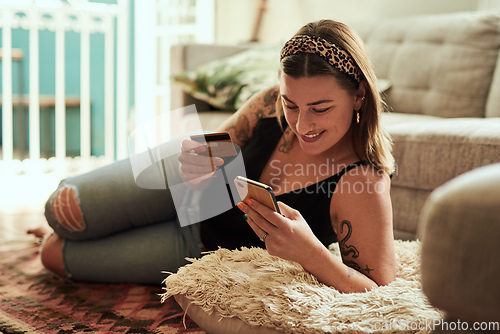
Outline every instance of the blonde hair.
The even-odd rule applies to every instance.
[[[304,25],[294,36],[304,35],[320,37],[344,50],[351,56],[361,73],[361,81],[366,83],[365,99],[359,111],[360,115],[360,120],[358,124],[354,116],[351,124],[354,150],[359,157],[367,161],[379,170],[392,174],[396,168],[392,154],[392,140],[380,122],[381,113],[384,111],[385,105],[378,91],[376,78],[363,42],[355,32],[343,23],[331,20],[321,20]],[[295,78],[328,75],[335,78],[340,87],[353,94],[359,89],[359,83],[351,76],[338,70],[318,55],[311,53],[299,53],[284,57],[281,62],[279,71]],[[284,116],[280,97],[277,99],[276,106],[278,121]]]

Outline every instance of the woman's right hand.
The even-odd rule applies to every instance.
[[[179,168],[181,177],[188,187],[195,190],[201,190],[210,184],[210,182],[214,176],[217,169],[224,164],[224,159],[217,157],[211,157],[207,155],[199,154],[206,151],[206,146],[196,141],[189,139],[184,139],[181,144],[181,152],[178,157],[180,163]]]

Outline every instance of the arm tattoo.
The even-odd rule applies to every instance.
[[[278,96],[278,91],[274,87],[269,89],[264,92],[262,98],[256,101],[257,102],[254,108],[256,110],[255,115],[257,120],[267,116],[270,116],[276,114],[276,103]]]
[[[237,139],[238,140],[242,143],[246,144],[250,138],[250,122],[247,116],[245,115],[240,115],[236,121],[229,129],[234,129],[235,135]]]
[[[365,271],[366,271],[367,275],[369,275],[371,271],[375,270],[370,268],[366,265],[366,268],[360,270]]]
[[[341,234],[343,231],[344,225],[347,225],[348,230],[346,235],[339,243],[340,248],[342,256],[346,257],[350,255],[352,252],[352,257],[356,259],[359,255],[359,252],[354,246],[345,244],[348,241],[352,234],[352,223],[347,220],[343,220],[341,223],[340,230]]]
[[[269,90],[268,90],[264,97],[264,107],[268,108],[271,107],[270,112],[269,110],[269,115],[274,115],[276,112],[276,104],[278,97],[278,91],[275,89],[271,89]]]
[[[259,108],[255,112],[255,118],[257,121],[263,118],[264,116],[264,110]]]
[[[255,122],[263,118],[267,115],[272,115],[276,113],[275,103],[278,95],[277,90],[273,88],[265,91],[261,97],[254,99],[250,99],[248,107],[251,111],[251,118],[255,117]],[[246,144],[248,142],[252,135],[251,131],[250,120],[247,115],[243,114],[228,128],[234,130],[236,138],[242,143]]]
[[[347,225],[347,230],[348,228],[347,234],[340,242],[339,240],[339,245],[343,258],[350,256],[353,258],[359,258],[359,252],[354,246],[345,244],[352,234],[352,224],[347,220],[342,220],[340,228],[340,233],[344,232],[343,231],[344,225]],[[367,264],[365,268],[361,268],[359,264],[352,260],[346,260],[342,261],[348,266],[348,277],[350,277],[354,274],[352,268],[358,272],[363,271],[368,275],[373,269],[368,267]]]

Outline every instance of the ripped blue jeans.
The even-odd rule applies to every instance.
[[[64,239],[63,254],[64,264],[68,279],[76,281],[118,283],[130,283],[159,285],[167,275],[165,272],[176,272],[178,268],[186,264],[185,257],[200,257],[201,247],[198,224],[181,227],[178,221],[171,194],[168,189],[158,190],[144,189],[136,185],[134,178],[130,160],[126,159],[84,174],[64,179],[46,203],[45,215],[49,224],[59,236]]]

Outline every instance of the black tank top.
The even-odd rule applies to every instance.
[[[304,188],[276,196],[277,200],[282,202],[299,211],[306,221],[317,238],[326,246],[338,240],[333,229],[330,214],[330,207],[331,197],[342,175],[353,168],[367,163],[360,161],[346,167],[341,171],[317,183]],[[207,250],[215,250],[219,247],[234,249],[241,247],[264,247],[264,245],[243,218],[243,212],[235,206],[233,208],[219,215],[201,222],[200,227],[201,239]],[[258,180],[266,164],[283,134],[276,117],[259,119],[251,139],[241,150],[247,177],[254,180]]]

